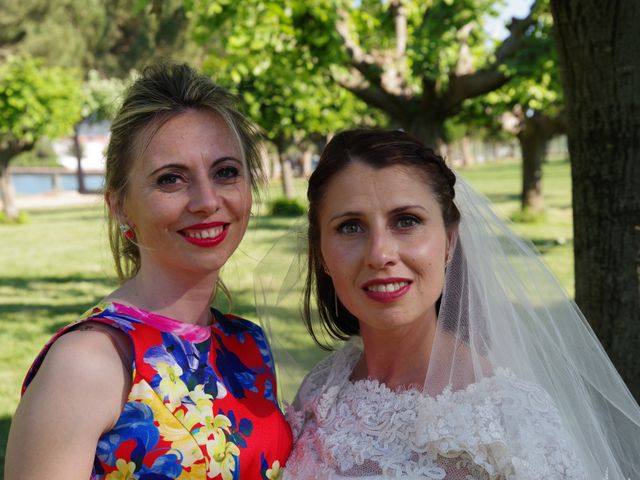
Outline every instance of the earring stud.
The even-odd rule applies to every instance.
[[[130,241],[134,238],[135,234],[133,230],[129,225],[121,223],[120,225],[119,223],[119,228],[121,232],[126,239]]]

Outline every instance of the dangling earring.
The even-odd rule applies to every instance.
[[[135,235],[135,233],[131,227],[129,225],[120,223],[119,226],[120,231],[127,240],[132,241]]]

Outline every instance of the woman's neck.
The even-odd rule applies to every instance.
[[[390,330],[378,330],[361,323],[360,333],[364,344],[364,352],[352,374],[352,380],[367,378],[375,379],[392,389],[405,388],[422,388],[425,380],[437,325],[435,320]]]
[[[218,277],[218,272],[213,272],[208,275],[182,274],[178,272],[173,272],[169,275],[152,267],[143,266],[137,274],[108,296],[105,300],[131,305],[157,314],[192,324],[208,325],[212,322],[210,307],[214,288]]]

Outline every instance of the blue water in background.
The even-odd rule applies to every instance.
[[[26,195],[46,193],[53,191],[53,175],[31,174],[12,174],[11,178],[14,189],[17,195]],[[59,174],[59,188],[64,191],[77,191],[78,187],[77,176],[72,173],[70,174]],[[101,191],[104,181],[103,175],[90,174],[85,176],[85,186],[90,191]]]

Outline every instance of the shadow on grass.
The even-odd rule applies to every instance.
[[[556,238],[531,238],[529,241],[534,245],[538,252],[545,254],[559,247],[564,247],[572,244],[572,239],[564,239],[560,240]]]
[[[4,479],[4,471],[5,455],[9,431],[12,418],[8,416],[0,417],[0,480]]]
[[[114,281],[104,276],[87,276],[75,274],[66,276],[21,277],[0,277],[0,288],[5,287],[16,292],[13,302],[0,303],[0,320],[5,321],[14,321],[16,314],[23,318],[43,318],[50,319],[55,322],[47,325],[47,333],[54,333],[101,300],[104,295],[99,292],[105,292],[114,286]],[[38,298],[37,302],[29,302],[30,298]]]
[[[105,276],[89,276],[74,274],[73,275],[61,276],[18,276],[14,277],[4,276],[0,277],[0,287],[9,287],[19,289],[41,289],[44,284],[48,284],[55,285],[58,290],[59,285],[79,283],[90,283],[98,285],[111,286],[115,286],[115,280]]]
[[[485,196],[490,200],[492,204],[498,204],[508,202],[512,202],[514,201],[519,202],[521,199],[521,195],[516,193],[515,194],[495,193],[490,193]]]
[[[252,218],[251,223],[250,230],[258,230],[262,229],[267,230],[280,230],[284,232],[288,230],[292,225],[296,223],[298,219],[303,217],[268,216],[257,216]]]
[[[31,218],[46,217],[48,218],[53,217],[61,217],[88,218],[95,219],[97,214],[101,216],[104,209],[103,203],[97,203],[94,205],[84,205],[60,207],[56,207],[55,209],[47,208],[33,208],[25,209]]]
[[[0,320],[12,313],[19,313],[28,317],[35,318],[45,318],[50,319],[65,318],[65,320],[48,323],[44,331],[50,334],[53,334],[76,319],[80,318],[82,314],[101,300],[102,296],[97,296],[92,300],[75,303],[70,303],[62,305],[45,305],[6,304],[0,305]]]

